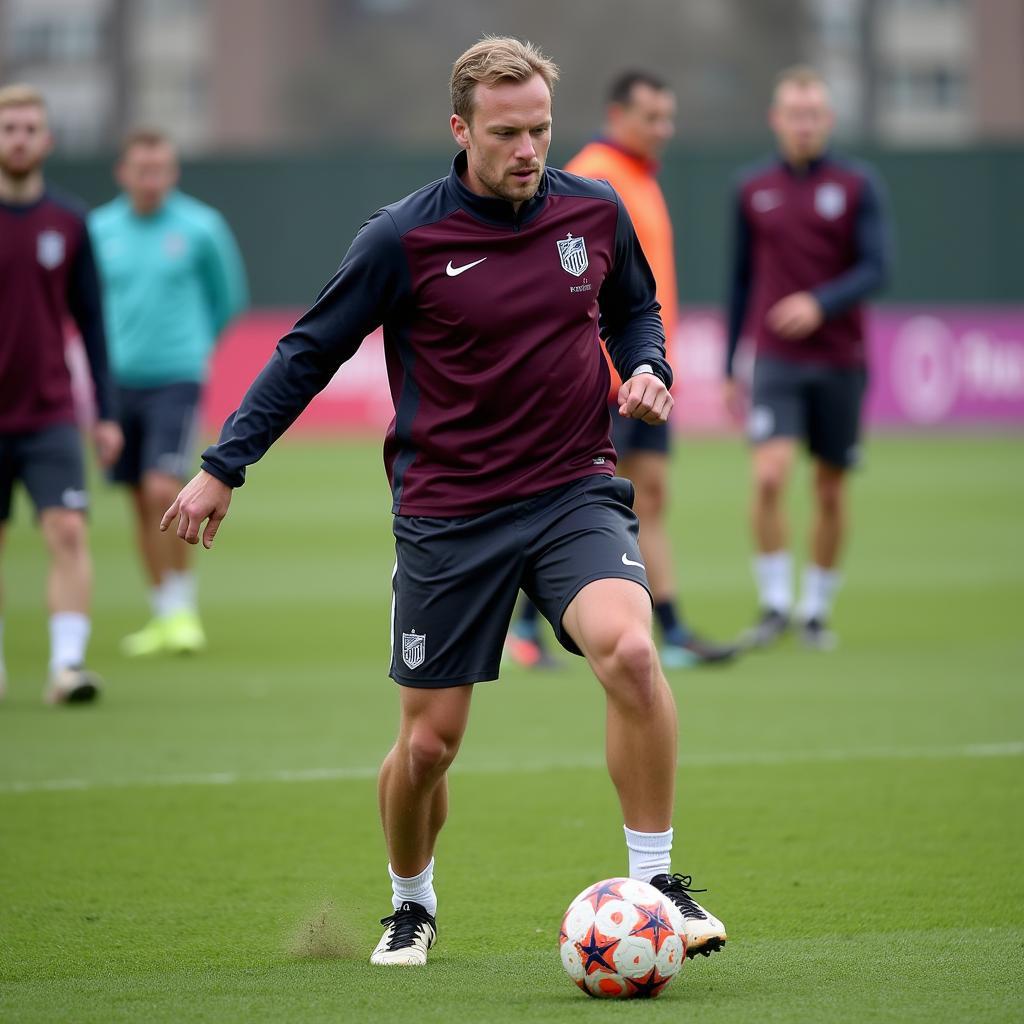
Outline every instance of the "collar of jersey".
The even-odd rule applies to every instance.
[[[808,162],[805,168],[799,170],[789,163],[780,152],[778,155],[779,164],[791,175],[795,177],[802,178],[808,177],[814,174],[827,162],[831,159],[831,152],[827,149],[817,157]]]
[[[35,199],[27,203],[11,203],[0,200],[0,207],[10,213],[18,215],[25,215],[33,211],[42,205],[51,198],[48,190],[44,189],[43,193]]]
[[[467,160],[465,151],[460,151],[454,159],[448,181],[448,187],[458,205],[473,217],[492,225],[503,227],[521,226],[533,220],[543,209],[546,203],[548,189],[547,172],[543,173],[538,191],[533,198],[523,203],[516,214],[512,202],[502,199],[477,195],[464,184],[462,177],[466,170]]]

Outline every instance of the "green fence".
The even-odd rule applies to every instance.
[[[373,210],[446,173],[451,152],[409,154],[354,150],[336,155],[254,156],[209,159],[185,164],[182,188],[221,209],[236,231],[247,262],[255,305],[304,305],[310,301],[339,262],[353,233]],[[874,163],[888,186],[897,237],[897,269],[886,300],[902,302],[1010,303],[1024,301],[1024,148],[989,148],[960,151],[864,151],[854,154]],[[736,169],[760,155],[756,149],[676,150],[666,156],[662,181],[675,221],[683,302],[720,302],[728,260],[730,190]],[[93,205],[113,194],[110,160],[53,160],[48,169],[49,181]],[[555,152],[555,163],[571,154]]]

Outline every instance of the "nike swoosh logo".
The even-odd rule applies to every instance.
[[[623,565],[629,566],[633,566],[645,569],[643,563],[631,560],[628,558],[626,553],[623,553],[622,557],[622,561]]]
[[[446,274],[450,277],[455,277],[476,266],[485,261],[487,256],[476,261],[457,268],[449,261],[446,268]]]

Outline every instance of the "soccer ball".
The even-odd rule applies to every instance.
[[[588,995],[600,998],[654,998],[661,994],[683,965],[686,954],[686,939],[682,915],[671,901],[649,884],[626,878],[613,878],[590,885],[571,902],[563,917],[559,939],[562,964],[571,979]]]

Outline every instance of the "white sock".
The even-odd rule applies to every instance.
[[[761,554],[755,557],[753,565],[758,587],[761,606],[787,615],[792,607],[793,599],[792,572],[792,558],[789,552],[783,549],[769,554]]]
[[[163,591],[162,586],[154,585],[149,588],[149,601],[153,617],[160,618],[163,614]]]
[[[628,854],[630,878],[649,883],[652,878],[659,874],[668,874],[670,870],[673,829],[671,828],[664,832],[652,833],[634,831],[624,826]]]
[[[73,666],[78,666],[84,663],[85,653],[91,630],[90,620],[86,614],[74,612],[59,612],[51,615],[49,622],[51,647],[50,668],[51,673]]]
[[[170,615],[182,611],[196,611],[196,582],[194,573],[190,571],[179,571],[169,570],[164,574],[161,586],[160,615]]]
[[[834,598],[841,582],[839,571],[826,569],[812,563],[804,567],[800,612],[801,618],[805,621],[810,619],[827,620],[831,612]]]
[[[436,915],[437,905],[437,899],[433,885],[434,859],[432,858],[424,870],[416,876],[406,878],[398,875],[394,872],[389,863],[388,870],[392,883],[393,893],[393,906],[397,911],[405,901],[416,902],[425,908],[432,916]]]

